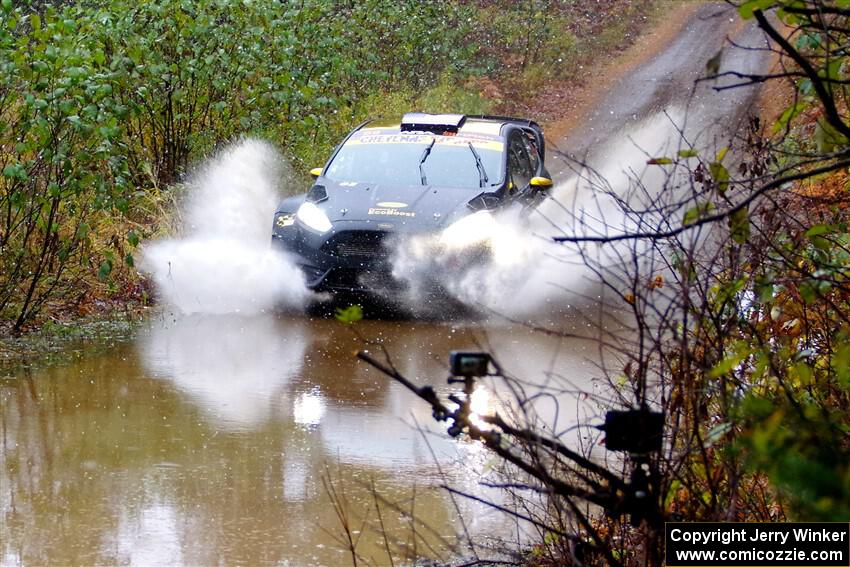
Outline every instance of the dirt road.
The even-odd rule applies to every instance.
[[[733,47],[729,40],[740,46],[764,47],[763,35],[753,22],[741,22],[735,10],[724,3],[711,3],[700,6],[682,8],[667,21],[662,21],[656,35],[665,40],[669,34],[666,28],[679,29],[678,33],[660,46],[658,39],[639,42],[604,71],[613,75],[601,78],[602,88],[590,88],[592,104],[581,106],[582,116],[571,116],[552,127],[556,145],[573,156],[597,155],[605,158],[605,145],[617,139],[640,122],[665,110],[685,110],[690,133],[699,133],[700,129],[712,128],[711,135],[719,135],[718,124],[726,130],[753,111],[758,92],[755,88],[746,88],[718,91],[714,88],[731,84],[732,79],[694,83],[707,75],[706,63],[722,49],[720,72],[731,70],[745,72],[765,68],[769,59],[767,53]]]

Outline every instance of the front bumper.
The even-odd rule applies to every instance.
[[[318,292],[369,294],[383,294],[402,291],[407,285],[392,276],[392,259],[398,234],[378,229],[370,222],[345,221],[336,223],[329,232],[320,234],[305,228],[296,223],[287,227],[275,229],[272,236],[272,246],[291,254],[304,274],[307,287]]]

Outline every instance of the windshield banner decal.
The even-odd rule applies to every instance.
[[[505,145],[500,141],[489,139],[482,139],[465,136],[435,136],[424,134],[371,134],[363,133],[358,136],[352,137],[347,141],[345,145],[376,144],[429,144],[433,138],[436,145],[457,146],[466,146],[470,143],[477,148],[496,151],[502,151]]]

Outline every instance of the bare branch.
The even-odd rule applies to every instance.
[[[759,197],[769,191],[775,189],[793,181],[809,178],[822,174],[833,172],[845,167],[850,167],[850,159],[843,159],[821,167],[788,175],[776,179],[763,185],[735,205],[717,214],[705,216],[692,223],[665,231],[626,233],[609,236],[561,236],[553,237],[552,241],[566,243],[607,243],[632,240],[660,240],[672,238],[693,229],[728,219],[733,214],[746,208]]]

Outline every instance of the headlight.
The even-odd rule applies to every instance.
[[[310,202],[306,202],[299,207],[296,215],[299,221],[309,228],[318,232],[323,233],[328,231],[332,228],[332,224],[324,211],[314,204]]]

